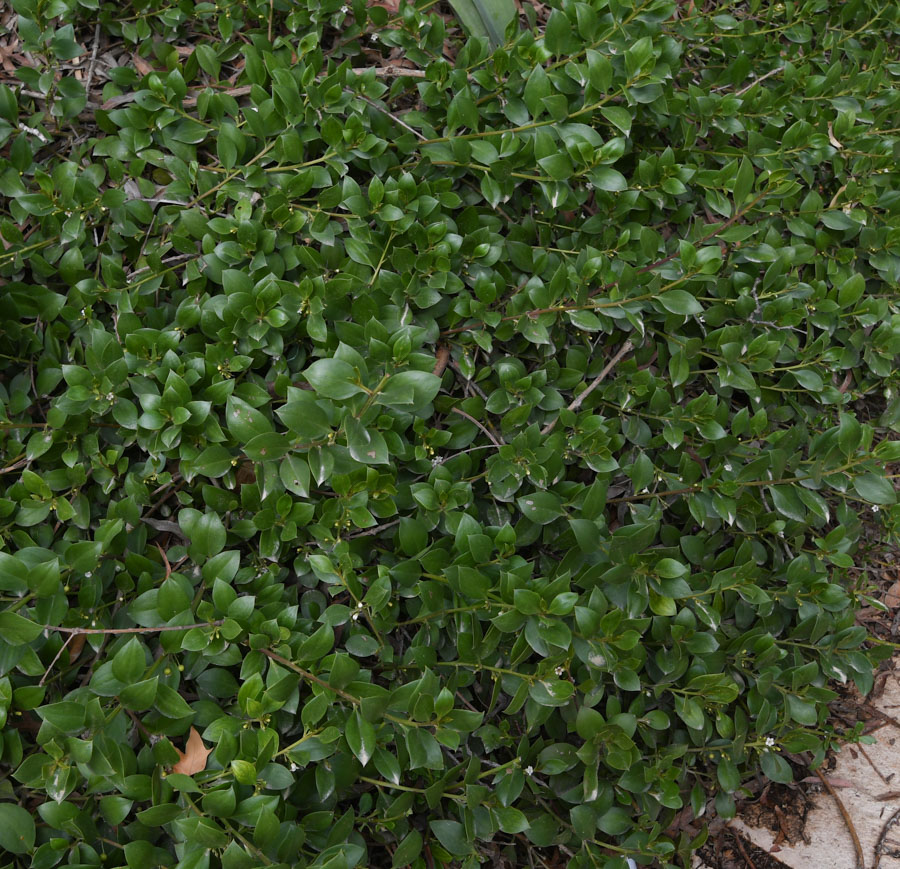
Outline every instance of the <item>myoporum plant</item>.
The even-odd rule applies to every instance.
[[[711,812],[727,818],[751,773],[784,783],[842,736],[827,719],[837,684],[873,687],[873,666],[891,650],[855,623],[855,611],[873,601],[859,540],[896,531],[900,242],[898,5],[874,0],[698,3],[667,0],[553,0],[516,9],[484,1],[366,6],[362,1],[16,0],[3,25],[25,54],[0,87],[0,838],[4,867],[176,867],[182,869],[535,866],[686,866]]]

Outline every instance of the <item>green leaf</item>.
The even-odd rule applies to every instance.
[[[475,100],[470,89],[466,86],[458,91],[451,100],[447,113],[447,121],[448,127],[451,132],[455,131],[462,127],[467,127],[473,130],[477,129],[479,125],[479,115]]]
[[[624,135],[628,136],[630,132],[633,120],[632,114],[626,108],[615,106],[603,106],[600,111],[603,116],[614,126],[621,131]]]
[[[429,826],[440,843],[452,856],[464,856],[471,853],[472,847],[466,836],[464,826],[458,822],[450,820],[431,820]]]
[[[27,566],[18,558],[5,552],[0,552],[0,590],[16,593],[22,593],[29,589],[29,571]]]
[[[523,515],[530,521],[540,525],[548,524],[565,513],[562,507],[560,498],[552,492],[543,492],[539,491],[517,498],[516,502]]]
[[[157,695],[155,701],[155,705],[161,714],[167,718],[174,719],[179,719],[187,717],[193,717],[194,711],[180,695],[170,687],[164,684],[159,684],[157,690]]]
[[[501,830],[506,833],[512,835],[523,832],[529,829],[530,825],[528,820],[523,812],[513,807],[507,807],[499,806],[494,809]]]
[[[566,15],[560,9],[553,9],[550,14],[545,27],[544,36],[545,46],[554,56],[561,57],[567,53],[572,42],[572,26]]]
[[[397,869],[411,865],[421,853],[423,845],[423,836],[416,830],[411,830],[403,839],[399,844],[394,852],[391,865],[393,869]]]
[[[226,408],[226,423],[230,432],[241,443],[245,444],[258,435],[271,432],[272,428],[271,422],[261,413],[246,402],[236,396],[230,396],[227,401]]]
[[[145,651],[143,645],[137,637],[133,637],[116,653],[112,660],[112,671],[115,678],[127,685],[137,682],[143,674],[145,669]]]
[[[249,440],[244,447],[246,457],[254,461],[273,461],[281,458],[288,452],[290,445],[286,436],[272,432],[257,435]]]
[[[890,481],[884,477],[873,473],[866,473],[853,478],[853,487],[857,494],[864,500],[879,505],[891,505],[896,503],[897,498],[896,491]]]
[[[703,730],[705,720],[701,706],[693,699],[679,695],[674,696],[675,712],[689,728],[696,730]]]
[[[513,0],[450,0],[450,4],[465,30],[472,36],[487,38],[494,49],[504,44],[504,34],[508,25],[517,14]]]
[[[179,524],[190,543],[189,548],[192,557],[202,561],[221,552],[224,548],[226,541],[226,533],[223,523],[216,513],[201,513],[197,510],[189,508],[182,510],[179,514]]]
[[[551,86],[549,78],[541,65],[536,65],[532,70],[526,82],[523,94],[524,101],[532,118],[537,119],[544,111],[543,99],[551,94]]]
[[[574,168],[571,161],[567,155],[563,153],[556,153],[540,159],[538,163],[544,173],[554,180],[560,181],[568,178],[572,175]]]
[[[244,785],[255,785],[257,778],[257,771],[255,765],[245,760],[235,759],[231,761],[231,770],[237,782]]]
[[[7,802],[0,802],[0,847],[12,854],[27,854],[34,848],[36,832],[34,819],[30,813],[20,806]]]
[[[390,407],[412,413],[422,413],[437,395],[441,385],[441,379],[430,372],[416,371],[404,371],[393,375],[388,379],[387,383],[376,399],[377,403]]]
[[[348,362],[339,359],[330,358],[317,360],[304,371],[304,376],[313,387],[318,395],[327,398],[343,400],[364,391],[360,384],[358,374]]]
[[[658,297],[661,305],[668,311],[672,313],[687,316],[692,316],[703,312],[703,308],[693,295],[683,290],[674,289],[663,293]]]
[[[0,638],[11,645],[20,645],[29,643],[38,637],[42,630],[41,626],[15,613],[8,612],[0,612]]]
[[[219,444],[213,444],[206,448],[194,459],[189,463],[195,472],[210,478],[219,478],[231,469],[233,456],[229,451]]]
[[[361,764],[365,767],[371,759],[376,747],[376,736],[375,731],[371,723],[361,717],[358,711],[354,711],[346,720],[345,735],[348,745]]]
[[[588,176],[593,186],[601,190],[612,192],[620,192],[627,189],[628,185],[627,181],[624,175],[616,170],[606,167],[601,167],[590,172]]]
[[[764,774],[773,781],[785,784],[790,784],[793,780],[793,774],[790,766],[786,760],[780,756],[773,750],[765,750],[760,756],[760,763]]]
[[[841,308],[849,308],[855,305],[864,294],[866,287],[865,279],[858,273],[854,273],[851,277],[844,281],[840,288],[838,296],[838,302]]]

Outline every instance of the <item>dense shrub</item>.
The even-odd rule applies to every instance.
[[[853,618],[868,589],[853,561],[865,511],[898,522],[889,466],[897,457],[900,256],[898,5],[891,2],[688,3],[554,0],[524,7],[498,46],[483,0],[459,8],[471,39],[441,4],[391,11],[338,0],[196,3],[14,0],[16,34],[29,60],[0,91],[2,461],[0,611],[0,841],[10,865],[180,867],[477,865],[672,866],[694,846],[671,822],[714,808],[726,817],[748,772],[789,781],[788,753],[825,754],[830,680],[871,687],[874,652]],[[134,52],[130,64],[106,69],[105,50]]]

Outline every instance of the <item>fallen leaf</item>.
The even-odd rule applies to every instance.
[[[181,759],[172,767],[172,772],[190,775],[202,771],[206,768],[207,759],[212,749],[205,746],[197,730],[192,726],[185,748],[185,752],[175,749]]]
[[[854,787],[853,783],[845,779],[837,778],[828,778],[828,783],[837,788],[850,788]],[[821,783],[821,780],[816,776],[810,776],[800,780],[803,783]],[[899,795],[900,795],[900,792],[895,792]]]
[[[828,132],[828,136],[830,143],[840,151],[843,147],[841,142],[837,140],[834,134],[831,121],[829,121],[827,125]]]
[[[86,638],[86,634],[76,634],[72,640],[68,645],[69,663],[74,663],[80,655],[85,644]]]
[[[134,66],[141,76],[145,76],[148,75],[154,71],[152,66],[136,52],[134,52],[132,58]]]
[[[884,598],[884,604],[891,609],[895,609],[900,606],[900,580],[898,580],[887,591]]]

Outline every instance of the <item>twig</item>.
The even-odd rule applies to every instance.
[[[888,833],[893,826],[900,820],[900,808],[893,813],[884,826],[875,847],[876,860],[874,869],[879,869]]]
[[[756,197],[743,209],[736,209],[733,216],[720,224],[714,229],[698,240],[691,243],[698,247],[713,239],[729,228],[744,216],[760,201],[766,196],[765,192]],[[638,274],[650,272],[666,264],[680,256],[680,249],[676,249],[673,253],[637,270]],[[619,281],[617,280],[589,292],[589,298],[618,285]]]
[[[738,91],[733,95],[738,98],[764,80],[778,73],[783,71],[783,67],[776,67],[759,77],[739,91]]]
[[[742,838],[735,830],[731,830],[732,836],[735,841],[748,869],[756,869],[755,864],[747,852],[743,844]]]
[[[147,514],[141,518],[145,521],[151,517],[172,495],[177,493],[186,483],[182,480],[180,483],[169,490],[164,496],[151,506]]]
[[[468,386],[486,402],[488,398],[486,394],[476,382],[465,375],[460,367],[455,361],[451,359],[449,365],[458,376]]]
[[[187,538],[181,528],[177,523],[167,520],[160,520],[142,517],[141,521],[158,531],[172,534],[187,543]]]
[[[627,339],[613,357],[589,386],[581,393],[568,405],[567,410],[572,411],[577,410],[583,402],[603,381],[620,360],[632,350],[634,346],[631,340]],[[547,435],[552,431],[556,424],[558,417],[545,426],[541,431],[541,435]]]
[[[183,208],[187,209],[192,208],[199,203],[222,188],[256,163],[273,149],[279,140],[274,138],[269,144],[264,147],[244,165],[237,168],[230,173],[220,182],[196,197]]]
[[[172,573],[172,568],[167,557],[165,550],[157,543],[155,544],[161,555],[163,559],[165,566],[166,573],[164,579],[168,579]]]
[[[251,91],[253,86],[247,85],[226,88],[216,92],[234,97],[247,96]],[[194,96],[183,98],[182,105],[183,108],[192,108],[196,106],[198,101],[198,97]]]
[[[0,474],[7,473],[18,469],[24,466],[29,462],[26,456],[21,458],[18,458],[4,468],[0,468]]]
[[[885,777],[884,775],[872,760],[861,744],[857,744],[855,747],[864,757],[872,768],[885,784],[890,784],[889,778]]]
[[[185,631],[195,628],[203,628],[219,626],[224,623],[224,618],[214,621],[177,626],[136,627],[132,628],[97,628],[67,627],[52,625],[43,625],[43,629],[76,635],[84,634],[91,635],[111,635],[176,631]]]
[[[384,114],[400,126],[417,137],[421,141],[427,141],[427,137],[417,130],[409,125],[388,109],[380,105],[367,97],[354,91],[350,88],[344,88],[344,92],[361,100],[376,110]]]
[[[856,869],[865,869],[865,862],[864,853],[858,836],[850,816],[838,794],[831,784],[818,768],[812,771],[815,773],[834,800],[843,818],[852,839],[856,853],[857,860],[856,865]]]
[[[145,734],[148,738],[152,736],[151,732],[147,728],[140,720],[134,712],[130,709],[126,709],[127,713],[139,730]]]
[[[90,89],[94,72],[95,65],[99,47],[101,28],[99,20],[95,27],[94,40],[92,52],[88,67],[84,88],[88,98],[90,95]]]
[[[356,75],[363,75],[372,72],[378,77],[404,77],[404,76],[423,79],[427,77],[427,73],[423,70],[400,67],[393,65],[389,65],[382,67],[368,67],[352,68],[350,71]]]
[[[877,714],[886,722],[900,729],[900,720],[886,713],[879,708],[866,702],[866,708]]]
[[[75,638],[76,634],[72,633],[67,638],[63,644],[60,647],[53,659],[47,667],[43,675],[38,683],[39,687],[43,685],[50,672],[60,657],[62,653],[67,647],[71,641]]]
[[[346,540],[375,535],[382,531],[397,525],[400,523],[401,519],[397,519],[350,535],[348,535],[342,539]]]
[[[459,408],[454,407],[450,410],[463,417],[474,424],[498,447],[503,446],[503,444],[488,428],[475,418]]]

